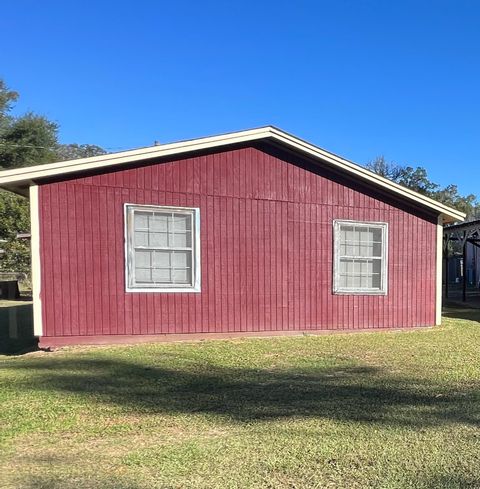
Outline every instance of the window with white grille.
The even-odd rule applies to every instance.
[[[126,272],[127,290],[136,291],[149,291],[156,289],[166,292],[185,291],[200,291],[200,254],[199,231],[199,208],[191,208],[156,206],[144,206],[127,204],[125,208],[126,220]]]
[[[349,294],[387,294],[387,253],[388,227],[386,223],[376,223],[345,221],[334,221],[334,292]]]

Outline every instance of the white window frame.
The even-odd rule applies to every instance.
[[[201,292],[201,275],[200,252],[200,209],[198,208],[135,204],[131,203],[124,203],[124,216],[125,264],[125,276],[126,292],[133,292],[176,293],[191,293]],[[152,284],[147,286],[144,284],[136,285],[135,281],[134,234],[134,212],[137,211],[190,213],[192,216],[192,282],[189,284]]]
[[[382,222],[359,221],[351,220],[333,220],[333,235],[334,258],[333,281],[333,290],[334,294],[343,295],[388,295],[388,223]],[[340,261],[343,257],[340,253],[340,241],[341,233],[340,231],[342,226],[349,226],[373,228],[377,228],[382,230],[382,245],[381,268],[381,289],[373,289],[360,287],[352,288],[340,287]],[[359,256],[350,258],[367,259],[372,257],[365,257]]]

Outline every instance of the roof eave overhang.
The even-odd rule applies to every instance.
[[[0,172],[0,187],[25,195],[25,189],[33,183],[44,179],[114,167],[132,163],[139,163],[155,158],[165,158],[241,144],[264,140],[268,140],[284,146],[360,179],[365,182],[430,210],[443,218],[444,223],[462,221],[466,218],[465,214],[384,178],[352,162],[332,153],[322,149],[272,126],[260,128],[150,147],[80,159],[11,170]]]

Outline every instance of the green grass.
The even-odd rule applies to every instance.
[[[120,489],[167,488],[454,488],[480,487],[480,322],[480,311],[450,310],[441,328],[410,332],[274,338],[171,344],[66,349],[52,353],[39,352],[17,357],[0,357],[0,488],[116,488]]]

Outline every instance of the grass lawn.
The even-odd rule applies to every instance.
[[[0,488],[103,488],[223,488],[480,488],[480,322],[480,311],[450,310],[441,328],[413,332],[294,337],[189,343],[64,349],[53,353],[38,352],[16,357],[0,356]]]

